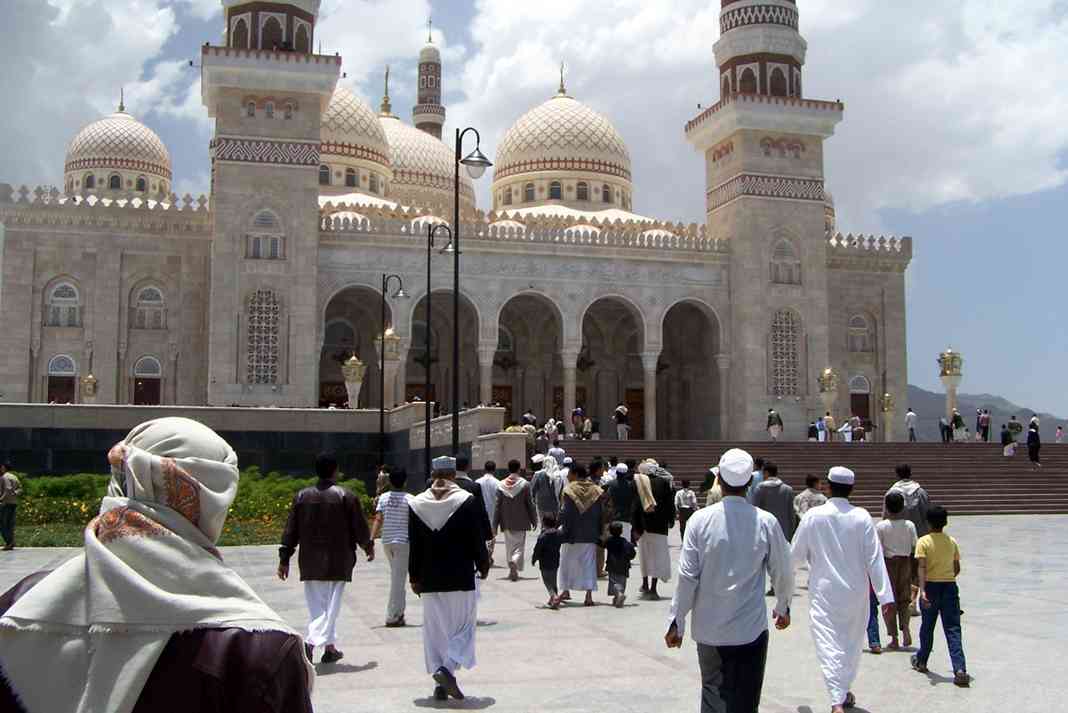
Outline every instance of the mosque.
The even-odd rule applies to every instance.
[[[123,108],[84,127],[69,143],[61,186],[0,188],[0,402],[322,407],[347,401],[341,363],[355,352],[368,366],[357,406],[371,409],[424,397],[450,404],[454,370],[459,369],[459,401],[470,404],[499,402],[514,419],[528,408],[543,417],[582,407],[600,422],[604,438],[615,438],[610,416],[618,403],[628,405],[636,439],[762,438],[769,407],[782,413],[788,438],[804,438],[806,426],[830,404],[837,417],[858,414],[879,428],[904,401],[907,381],[904,274],[912,253],[911,239],[843,235],[836,231],[833,201],[825,186],[823,146],[843,117],[843,103],[804,98],[805,51],[795,0],[722,0],[721,36],[714,49],[720,97],[680,128],[705,159],[705,175],[692,183],[707,196],[705,222],[687,225],[659,219],[634,188],[628,142],[605,116],[560,85],[542,104],[523,111],[499,142],[492,172],[492,205],[478,205],[473,183],[464,176],[460,190],[461,291],[458,324],[453,324],[451,256],[427,250],[427,226],[451,221],[455,165],[452,141],[443,142],[445,66],[432,42],[419,52],[418,96],[409,121],[385,94],[378,111],[340,85],[343,58],[313,53],[319,0],[224,0],[225,40],[201,50],[202,101],[216,128],[210,145],[211,195],[198,200],[174,195],[170,153],[158,135]],[[396,362],[381,387],[376,343],[385,328]],[[399,275],[409,299],[386,295],[385,325],[381,319],[384,274]],[[432,260],[431,309],[427,316],[426,260]],[[451,357],[454,328],[462,339],[459,365]]]

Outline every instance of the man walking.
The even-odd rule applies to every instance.
[[[629,426],[628,408],[621,402],[616,408],[613,414],[613,419],[616,426],[617,439],[621,441],[628,440],[630,427]]]
[[[292,503],[282,538],[278,576],[283,582],[288,578],[290,558],[299,547],[298,564],[310,618],[305,641],[309,659],[317,646],[326,645],[321,663],[330,664],[343,658],[343,652],[336,648],[336,628],[345,586],[350,581],[356,561],[356,547],[363,548],[369,562],[374,560],[374,543],[359,500],[353,493],[338,486],[336,480],[338,465],[333,455],[323,454],[316,459],[317,483],[298,492]]]
[[[494,538],[491,522],[481,486],[471,478],[468,472],[470,465],[470,459],[463,455],[455,457],[455,474],[454,481],[457,486],[468,492],[476,498],[478,507],[482,514],[482,527],[483,537],[487,542]]]
[[[766,427],[770,437],[773,442],[777,441],[781,435],[783,430],[783,422],[781,417],[778,412],[773,409],[769,409],[768,412],[767,423]]]
[[[484,505],[474,496],[456,484],[456,459],[444,456],[433,459],[431,487],[410,501],[409,532],[411,547],[409,574],[412,591],[421,597],[423,604],[423,638],[426,669],[436,683],[433,696],[437,700],[464,699],[454,674],[461,668],[473,668],[476,663],[475,641],[477,614],[476,569],[481,579],[488,577],[489,562],[483,528]]]
[[[22,491],[22,486],[15,474],[10,471],[9,464],[0,462],[0,535],[5,541],[4,551],[11,551],[15,549],[16,511],[19,497]]]
[[[826,503],[827,497],[819,490],[819,477],[809,473],[806,477],[806,487],[801,493],[797,495],[794,501],[794,509],[798,523],[810,509],[817,507]]]
[[[719,461],[719,478],[725,499],[698,512],[691,519],[679,561],[679,583],[672,601],[665,640],[668,648],[681,648],[688,613],[693,612],[692,637],[697,643],[702,682],[701,713],[758,713],[768,648],[768,616],[764,594],[765,572],[770,576],[778,597],[773,614],[779,631],[790,625],[790,602],[795,586],[789,547],[774,517],[751,506],[745,498],[753,470],[752,458],[744,451],[732,448]]]
[[[530,485],[520,474],[521,465],[518,460],[513,459],[508,464],[509,474],[496,490],[496,499],[493,509],[494,515],[493,526],[495,531],[503,530],[505,538],[505,552],[511,581],[518,581],[520,571],[524,570],[524,557],[527,531],[537,529],[538,519]]]
[[[916,430],[918,422],[918,416],[910,406],[905,416],[905,423],[908,434],[909,442],[917,442],[917,437]]]
[[[680,528],[680,538],[685,538],[685,534],[687,522],[697,509],[697,496],[691,488],[689,481],[681,481],[680,488],[675,495],[675,506]]]
[[[372,528],[372,540],[381,537],[385,554],[390,568],[390,587],[385,626],[389,628],[401,627],[405,626],[406,592],[406,580],[409,563],[409,539],[408,506],[409,496],[404,490],[407,474],[403,468],[389,471],[389,480],[390,490],[382,494],[378,499],[375,519]]]
[[[619,463],[616,467],[616,476],[608,485],[606,489],[609,499],[609,505],[613,513],[613,520],[622,524],[622,536],[627,540],[633,542],[632,535],[632,520],[635,503],[638,498],[636,486],[629,467],[626,463]]]
[[[495,540],[498,530],[495,524],[495,510],[497,502],[497,496],[500,483],[496,475],[496,462],[489,460],[484,463],[484,474],[475,481],[481,490],[484,504],[491,526],[491,537],[486,544],[491,566],[492,568],[494,560]]]
[[[584,466],[575,463],[571,469],[576,478],[563,489],[560,520],[563,542],[566,546],[562,550],[559,572],[559,586],[560,594],[557,602],[570,599],[570,590],[586,591],[585,606],[594,606],[593,593],[597,588],[597,571],[596,556],[597,544],[602,540],[609,515],[606,499],[601,488],[589,479],[589,473]]]
[[[639,465],[636,483],[639,498],[633,510],[632,530],[638,544],[642,579],[641,594],[644,599],[659,600],[658,581],[671,581],[671,560],[669,551],[668,534],[676,519],[676,514],[671,481],[660,474],[668,472],[660,467],[655,461],[649,460]]]
[[[873,591],[886,617],[894,611],[894,598],[874,522],[868,512],[848,503],[855,481],[854,472],[841,466],[831,468],[828,475],[831,498],[827,504],[808,510],[794,537],[793,552],[795,560],[808,563],[810,570],[809,582],[811,631],[834,713],[844,713],[844,709],[855,707],[856,700],[851,688],[857,674],[869,619],[869,595]]]

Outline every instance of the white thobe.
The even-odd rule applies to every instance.
[[[561,558],[558,576],[558,587],[560,591],[568,591],[572,590],[593,592],[597,590],[597,572],[596,555],[597,545],[593,543],[574,543],[563,545],[561,549]]]
[[[652,578],[668,583],[671,579],[671,560],[667,535],[646,532],[641,535],[638,544],[638,550],[640,561],[640,570],[643,578]]]
[[[832,706],[843,704],[857,674],[864,644],[869,613],[869,592],[872,587],[880,604],[892,604],[894,599],[875,525],[868,511],[853,506],[844,498],[833,498],[825,504],[808,510],[793,538],[793,560],[808,563],[810,569],[809,582],[811,631]]]
[[[460,668],[472,669],[476,664],[475,641],[477,617],[477,591],[455,591],[423,594],[421,598],[423,603],[423,635],[426,672],[432,674],[442,667],[454,674]]]
[[[336,626],[346,582],[342,581],[304,581],[305,598],[310,617],[305,642],[312,646],[331,645],[337,643]]]

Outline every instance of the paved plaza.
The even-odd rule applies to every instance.
[[[490,710],[500,713],[528,711],[637,713],[697,711],[699,681],[694,643],[688,638],[681,651],[665,649],[662,638],[669,601],[637,601],[637,577],[631,577],[629,605],[622,611],[607,606],[603,586],[594,609],[575,606],[556,612],[541,608],[546,597],[536,571],[527,570],[519,584],[506,581],[507,569],[495,568],[482,588],[477,669],[459,675],[468,700],[441,704],[428,698],[433,684],[423,670],[420,600],[409,594],[408,629],[383,628],[388,581],[385,559],[359,564],[341,616],[341,645],[347,656],[338,666],[320,666],[314,699],[319,713],[403,711],[430,708]],[[965,650],[974,682],[970,691],[955,688],[940,628],[927,677],[910,671],[908,652],[865,655],[855,690],[861,712],[948,711],[1034,713],[1065,710],[1068,682],[1055,665],[1057,641],[1068,641],[1068,614],[1063,604],[1068,562],[1068,516],[1007,516],[951,519],[949,530],[961,544],[963,563],[961,582]],[[792,627],[785,632],[772,631],[762,712],[814,713],[829,710],[809,633],[805,573],[800,571]],[[275,547],[225,548],[224,557],[281,614],[300,630],[307,620],[300,583],[277,581]],[[26,549],[0,555],[0,588],[5,589],[28,573],[57,565],[75,550]],[[672,554],[678,559],[677,530]]]

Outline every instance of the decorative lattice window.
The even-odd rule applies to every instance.
[[[246,381],[251,384],[277,384],[279,375],[281,303],[276,293],[268,289],[259,289],[249,298],[247,314],[247,358]]]
[[[63,282],[54,286],[48,294],[45,309],[45,326],[56,327],[81,327],[81,309],[79,293],[71,283]]]
[[[140,289],[134,304],[132,321],[135,329],[164,329],[166,325],[165,303],[162,291],[158,287],[151,286]]]
[[[868,319],[862,315],[855,315],[849,320],[848,333],[848,343],[849,351],[855,353],[868,353],[873,351],[874,343],[871,325]]]
[[[787,240],[780,240],[774,247],[770,264],[770,281],[775,284],[798,285],[802,284],[802,278],[801,261],[793,245]]]
[[[143,356],[135,364],[133,372],[135,377],[140,378],[152,378],[157,379],[162,377],[162,366],[158,359],[152,356]]]
[[[77,369],[76,364],[72,358],[66,355],[57,355],[50,360],[48,366],[48,376],[64,376],[71,377],[77,375]]]
[[[791,310],[780,310],[773,318],[770,341],[771,390],[772,394],[779,397],[801,395],[800,345],[801,339],[801,327],[799,317]]]

